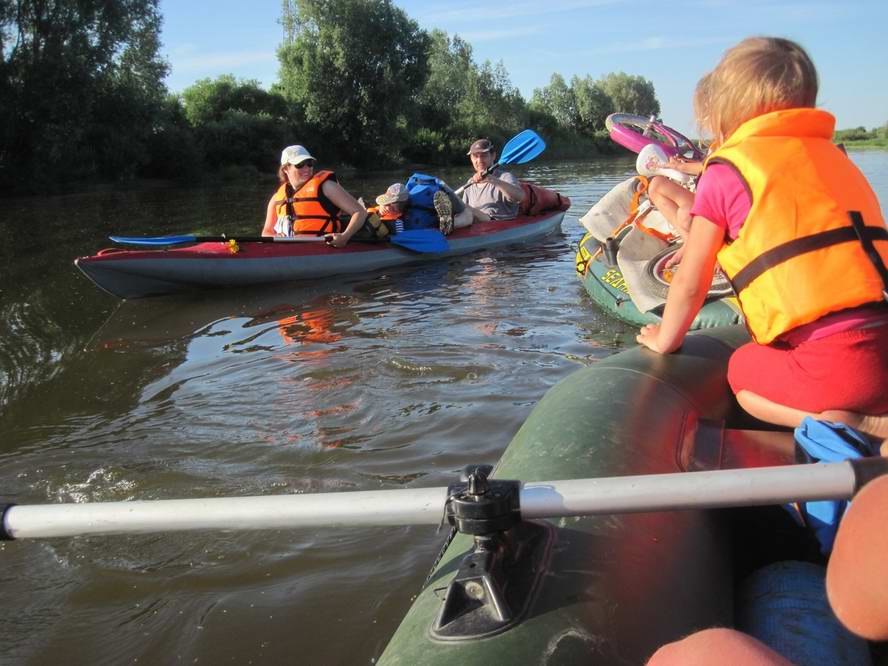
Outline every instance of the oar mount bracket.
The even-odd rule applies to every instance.
[[[519,500],[521,483],[517,481],[490,479],[491,465],[466,467],[461,482],[450,486],[445,512],[447,519],[459,532],[474,536],[474,547],[461,561],[455,577],[446,589],[442,608],[430,631],[434,639],[450,642],[472,640],[498,634],[518,624],[525,615],[537,590],[548,559],[552,531],[548,525],[521,520]]]
[[[466,468],[461,482],[448,486],[448,499],[445,511],[448,522],[462,533],[480,536],[505,531],[521,522],[520,509],[520,481],[487,479],[493,468],[489,465],[473,465]]]

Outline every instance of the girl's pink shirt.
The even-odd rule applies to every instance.
[[[727,239],[736,239],[751,207],[750,195],[739,175],[732,167],[725,164],[715,163],[708,167],[698,182],[691,215],[705,218],[723,230]],[[843,331],[888,323],[888,314],[883,310],[877,310],[867,307],[859,307],[825,315],[816,321],[798,327],[782,335],[781,339],[794,346],[808,340],[814,340]]]

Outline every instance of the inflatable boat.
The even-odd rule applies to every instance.
[[[576,255],[576,273],[593,302],[608,314],[634,325],[660,322],[672,276],[681,266],[671,267],[669,260],[681,246],[672,239],[666,219],[644,199],[645,177],[637,176],[617,185],[588,211],[580,220],[587,232],[580,241]],[[742,314],[730,284],[717,272],[705,303],[691,326],[691,330],[742,323]]]
[[[817,559],[819,551],[779,506],[738,509],[710,509],[571,517],[554,520],[525,521],[496,543],[459,533],[447,547],[378,662],[383,665],[530,664],[642,664],[660,646],[708,626],[735,626],[734,605],[735,584],[750,571],[770,561]],[[490,479],[521,479],[524,484],[551,479],[681,473],[690,485],[698,472],[794,464],[797,455],[791,433],[750,429],[737,410],[724,375],[730,351],[747,339],[743,328],[735,326],[691,334],[678,354],[660,356],[640,347],[608,358],[569,376],[550,390],[535,407],[499,461]],[[639,482],[633,496],[643,498],[645,490]]]
[[[576,258],[576,273],[592,300],[607,313],[633,325],[656,323],[660,320],[671,280],[681,264],[670,261],[680,246],[678,237],[666,219],[653,205],[646,193],[650,178],[662,176],[692,190],[694,185],[693,178],[687,174],[664,166],[670,157],[677,156],[699,161],[704,155],[693,141],[655,119],[616,112],[606,119],[606,126],[613,141],[637,153],[636,166],[639,175],[618,184],[588,211],[580,220],[587,233],[580,242]],[[717,270],[705,304],[691,326],[692,330],[743,322],[741,311],[728,280]]]
[[[343,248],[335,248],[321,242],[267,242],[275,239],[233,242],[229,240],[190,243],[187,247],[171,247],[164,249],[140,249],[108,248],[92,256],[76,258],[75,265],[99,287],[117,297],[127,299],[207,288],[243,286],[319,278],[343,274],[370,272],[403,265],[439,260],[483,250],[538,240],[559,230],[564,210],[550,210],[534,216],[524,216],[509,220],[487,222],[456,230],[444,239],[436,230],[441,245],[414,243],[412,249],[393,243],[369,243],[353,242]]]

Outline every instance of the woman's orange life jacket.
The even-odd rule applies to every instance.
[[[735,287],[751,335],[756,342],[765,345],[784,333],[831,312],[888,299],[888,233],[878,200],[862,173],[832,141],[835,119],[830,113],[809,107],[772,112],[752,119],[741,125],[706,161],[705,165],[720,162],[734,167],[750,192],[751,208],[737,238],[718,251],[718,262]]]
[[[314,175],[296,191],[289,182],[281,184],[274,196],[277,218],[285,217],[290,219],[293,232],[299,234],[315,234],[340,233],[344,228],[339,219],[339,209],[323,194],[322,184],[328,180],[336,181],[336,175],[330,171],[320,171]]]

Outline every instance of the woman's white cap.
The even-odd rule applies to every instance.
[[[287,146],[282,152],[281,157],[281,165],[291,164],[298,165],[308,159],[315,159],[308,151],[306,148],[300,145]]]

